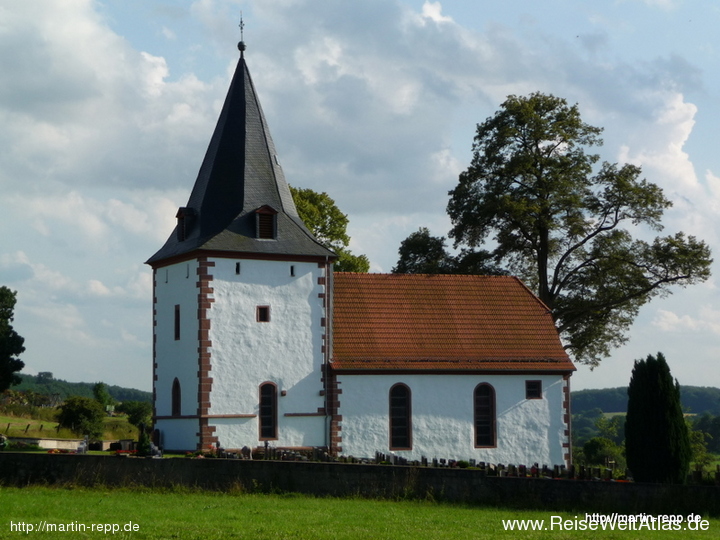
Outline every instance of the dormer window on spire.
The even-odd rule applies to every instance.
[[[182,242],[187,238],[193,226],[195,214],[194,208],[186,207],[180,207],[176,215],[177,221],[177,239]]]
[[[256,219],[256,238],[261,239],[277,239],[277,216],[278,212],[273,208],[267,205],[260,208],[255,211]]]

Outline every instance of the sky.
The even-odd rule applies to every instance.
[[[14,327],[26,340],[25,373],[52,372],[56,378],[152,389],[152,274],[145,262],[172,233],[177,208],[186,204],[237,62],[242,13],[247,61],[289,184],[328,193],[348,217],[352,252],[369,256],[372,272],[389,272],[397,262],[399,242],[423,226],[436,236],[446,236],[451,226],[444,208],[460,174],[469,164],[476,125],[495,113],[509,94],[551,93],[579,106],[584,121],[604,128],[601,160],[640,165],[645,178],[661,186],[674,205],[665,215],[663,236],[682,231],[707,241],[720,262],[720,240],[716,218],[720,204],[720,154],[717,150],[720,121],[720,5],[713,0],[358,0],[354,2],[333,0],[0,0],[0,284],[17,291]],[[626,386],[635,360],[662,351],[680,384],[720,387],[720,294],[715,277],[646,304],[629,332],[629,341],[593,370],[581,365],[572,380],[572,389]],[[638,236],[650,238],[655,232],[640,230]]]

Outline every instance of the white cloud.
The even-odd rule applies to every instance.
[[[665,98],[661,109],[656,111],[656,117],[651,125],[643,126],[644,137],[640,140],[641,135],[639,131],[634,134],[636,138],[633,142],[633,147],[623,146],[620,153],[620,161],[633,163],[646,168],[653,169],[654,173],[662,176],[667,187],[687,197],[689,193],[696,192],[699,186],[693,165],[688,155],[683,149],[693,128],[697,111],[696,105],[685,102],[682,94],[672,93]]]
[[[16,282],[20,282],[33,278],[34,271],[26,254],[22,250],[17,252],[0,254],[0,283],[10,285]]]
[[[173,229],[175,210],[185,203],[208,143],[236,60],[240,9],[245,9],[247,59],[289,183],[328,192],[349,216],[353,251],[370,255],[374,270],[389,271],[396,261],[399,242],[423,225],[439,237],[448,234],[447,193],[469,161],[474,125],[491,115],[509,93],[549,92],[579,103],[586,121],[606,127],[604,157],[616,156],[642,165],[649,180],[659,182],[676,202],[667,222],[670,230],[682,229],[718,242],[715,220],[720,206],[720,165],[689,150],[698,125],[707,124],[712,104],[697,101],[713,69],[691,64],[680,46],[644,52],[628,40],[667,15],[662,10],[683,8],[668,0],[633,2],[645,18],[619,21],[618,13],[634,6],[607,3],[588,10],[569,7],[558,22],[533,2],[486,11],[480,16],[454,0],[414,2],[375,0],[347,3],[330,0],[198,0],[142,27],[153,30],[139,35],[132,17],[114,19],[116,4],[84,0],[19,2],[0,0],[0,169],[3,251],[0,255],[0,278],[20,290],[24,324],[31,322],[29,364],[48,367],[37,345],[47,333],[77,335],[96,358],[72,361],[86,371],[113,346],[108,359],[130,358],[139,373],[150,364],[136,353],[143,339],[148,352],[152,274],[142,263],[159,248]],[[714,326],[702,326],[702,315],[684,315],[675,307],[657,315],[657,324],[678,325],[694,332],[714,332]],[[169,6],[149,0],[146,13],[155,15]],[[64,357],[73,357],[77,348],[68,348]]]
[[[453,22],[453,19],[451,17],[442,15],[442,6],[440,2],[435,2],[425,1],[422,7],[422,17],[431,20],[436,23],[449,22]]]
[[[46,303],[45,305],[25,307],[22,309],[31,314],[46,326],[44,337],[47,343],[73,343],[76,349],[83,347],[94,347],[98,345],[98,339],[91,332],[84,318],[77,307],[71,304]]]
[[[406,20],[418,26],[423,27],[430,23],[440,24],[441,23],[450,23],[454,22],[452,17],[446,16],[442,14],[442,5],[440,1],[432,2],[427,0],[423,3],[420,14],[412,10],[407,10],[405,13]]]
[[[704,306],[700,308],[697,318],[687,314],[679,315],[674,312],[662,309],[658,309],[655,317],[652,322],[653,326],[663,331],[681,335],[687,332],[698,333],[708,331],[714,334],[720,335],[720,311],[707,306]]]

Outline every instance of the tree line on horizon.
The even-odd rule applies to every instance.
[[[571,392],[571,406],[573,415],[585,415],[589,413],[626,413],[628,400],[628,386],[610,388],[577,390]],[[720,388],[681,385],[681,402],[684,413],[696,415],[708,414],[715,415],[720,415]]]
[[[49,377],[45,374],[32,375],[24,374],[17,374],[20,380],[19,384],[13,386],[11,390],[24,392],[28,391],[39,395],[56,396],[60,402],[72,396],[88,398],[94,398],[94,388],[99,383],[81,382],[69,382],[65,380]],[[123,387],[116,385],[105,385],[109,395],[117,402],[135,401],[144,402],[152,402],[152,393],[132,388]]]

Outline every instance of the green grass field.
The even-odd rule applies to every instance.
[[[549,528],[552,513],[474,507],[427,502],[318,498],[296,495],[270,495],[206,492],[182,490],[174,491],[86,489],[29,488],[0,488],[0,538],[32,537],[37,538],[198,539],[204,540],[233,538],[252,539],[411,539],[415,540],[512,538],[521,539],[633,539],[660,538],[669,540],[720,538],[720,519],[710,519],[707,531],[570,531],[562,530],[524,531],[504,531],[503,520],[527,519],[544,520]],[[36,532],[44,520],[46,524],[64,525],[68,529],[86,523],[86,532]],[[89,531],[92,524],[116,524],[122,529],[114,534]],[[137,526],[136,531],[124,532],[122,526]],[[564,513],[563,519],[574,520],[576,515]],[[37,530],[27,533],[27,525],[32,525]]]
[[[8,416],[0,416],[0,433],[4,434],[9,437],[54,438],[72,439],[83,438],[67,429],[57,430],[57,422]],[[119,416],[104,418],[104,430],[103,439],[107,440],[128,439],[137,439],[138,429],[129,424],[126,417]]]

